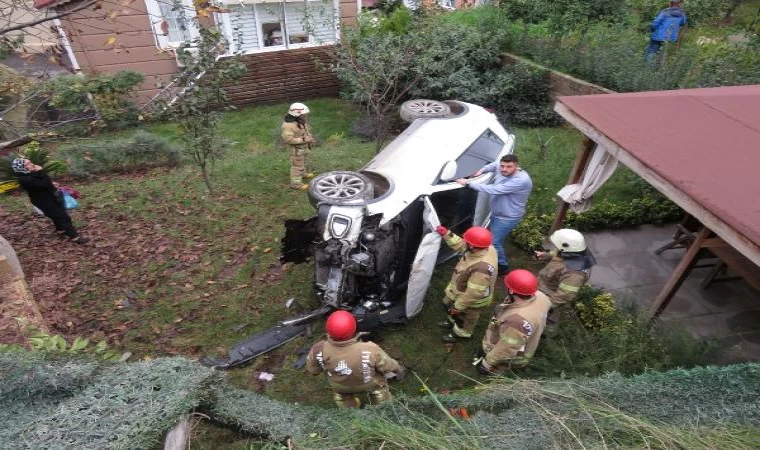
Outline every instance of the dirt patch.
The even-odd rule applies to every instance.
[[[50,219],[31,213],[12,212],[0,207],[0,221],[3,225],[3,235],[13,246],[24,269],[29,286],[46,322],[52,333],[70,337],[81,335],[104,337],[117,342],[121,341],[125,333],[136,325],[113,316],[121,310],[115,303],[131,295],[133,306],[136,302],[135,291],[143,292],[167,279],[176,264],[190,264],[199,261],[204,248],[195,240],[191,246],[163,234],[165,227],[156,221],[149,222],[128,217],[123,214],[95,208],[73,214],[75,222],[86,224],[80,230],[92,239],[90,244],[81,246],[55,236]],[[156,267],[169,267],[157,272]]]
[[[285,355],[273,353],[263,356],[256,364],[254,370],[252,370],[249,379],[249,386],[257,392],[262,393],[266,390],[267,384],[271,382],[261,378],[263,378],[270,374],[275,376],[279,370],[283,365],[285,361]]]

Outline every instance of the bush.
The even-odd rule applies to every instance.
[[[542,342],[526,373],[536,375],[554,377],[598,376],[614,371],[626,375],[638,374],[650,369],[661,371],[677,368],[688,368],[709,363],[714,359],[717,349],[714,343],[696,340],[685,331],[672,326],[651,327],[648,319],[639,314],[638,310],[622,301],[615,301],[612,295],[595,288],[586,286],[572,305],[564,309],[562,319],[551,339]]]
[[[591,231],[603,229],[616,229],[632,227],[645,224],[656,224],[673,222],[683,217],[683,211],[676,205],[669,200],[661,196],[644,195],[627,203],[600,202],[584,213],[578,214],[569,212],[564,223],[566,227],[582,231]],[[533,250],[541,248],[543,241],[549,230],[555,216],[546,214],[527,214],[516,228],[510,234],[513,241],[524,250]]]
[[[129,138],[83,145],[73,145],[62,148],[59,153],[59,157],[69,162],[71,175],[81,177],[112,172],[125,172],[161,166],[175,166],[181,161],[181,149],[162,137],[143,131],[139,131]]]
[[[138,72],[128,71],[120,71],[115,74],[83,75],[72,75],[57,77],[45,85],[52,105],[69,113],[81,113],[91,115],[94,120],[90,123],[92,128],[96,129],[105,127],[116,128],[134,124],[139,118],[138,111],[130,99],[133,90],[144,80],[144,76]]]
[[[689,27],[705,25],[716,21],[724,17],[730,6],[729,0],[689,0],[681,5],[686,13]],[[667,7],[667,3],[660,0],[628,0],[631,8],[635,11],[640,20],[645,23],[651,22],[656,16],[659,11]]]

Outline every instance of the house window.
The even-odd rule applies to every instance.
[[[243,5],[238,2],[224,4],[231,12],[217,15],[217,22],[225,32],[233,53],[249,53],[296,48],[334,43],[337,39],[336,14],[337,10],[335,0],[287,0],[283,2],[263,2],[255,0],[243,0]]]
[[[196,12],[193,0],[180,0],[179,6],[172,0],[145,0],[147,10],[149,18],[155,37],[157,46],[162,49],[175,48],[186,42],[190,42],[198,36],[196,21],[195,22]]]

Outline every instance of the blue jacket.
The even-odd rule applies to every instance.
[[[663,42],[667,41],[676,42],[678,38],[680,28],[686,24],[686,15],[683,9],[679,7],[669,8],[661,10],[651,24],[651,40]]]
[[[491,214],[496,217],[504,219],[521,219],[525,213],[527,201],[532,189],[532,181],[528,173],[520,169],[510,176],[506,177],[500,174],[498,163],[492,163],[483,167],[484,172],[494,172],[495,176],[492,183],[487,185],[477,184],[468,184],[468,187],[480,192],[487,192],[490,196]]]

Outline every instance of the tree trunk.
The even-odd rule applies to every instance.
[[[0,343],[23,343],[25,339],[23,326],[15,319],[21,319],[26,323],[47,332],[48,328],[30,291],[25,280],[24,275],[14,250],[7,241],[0,236],[0,300]]]
[[[208,172],[207,166],[205,163],[201,165],[202,178],[207,188],[210,195],[214,195],[214,192]]]

